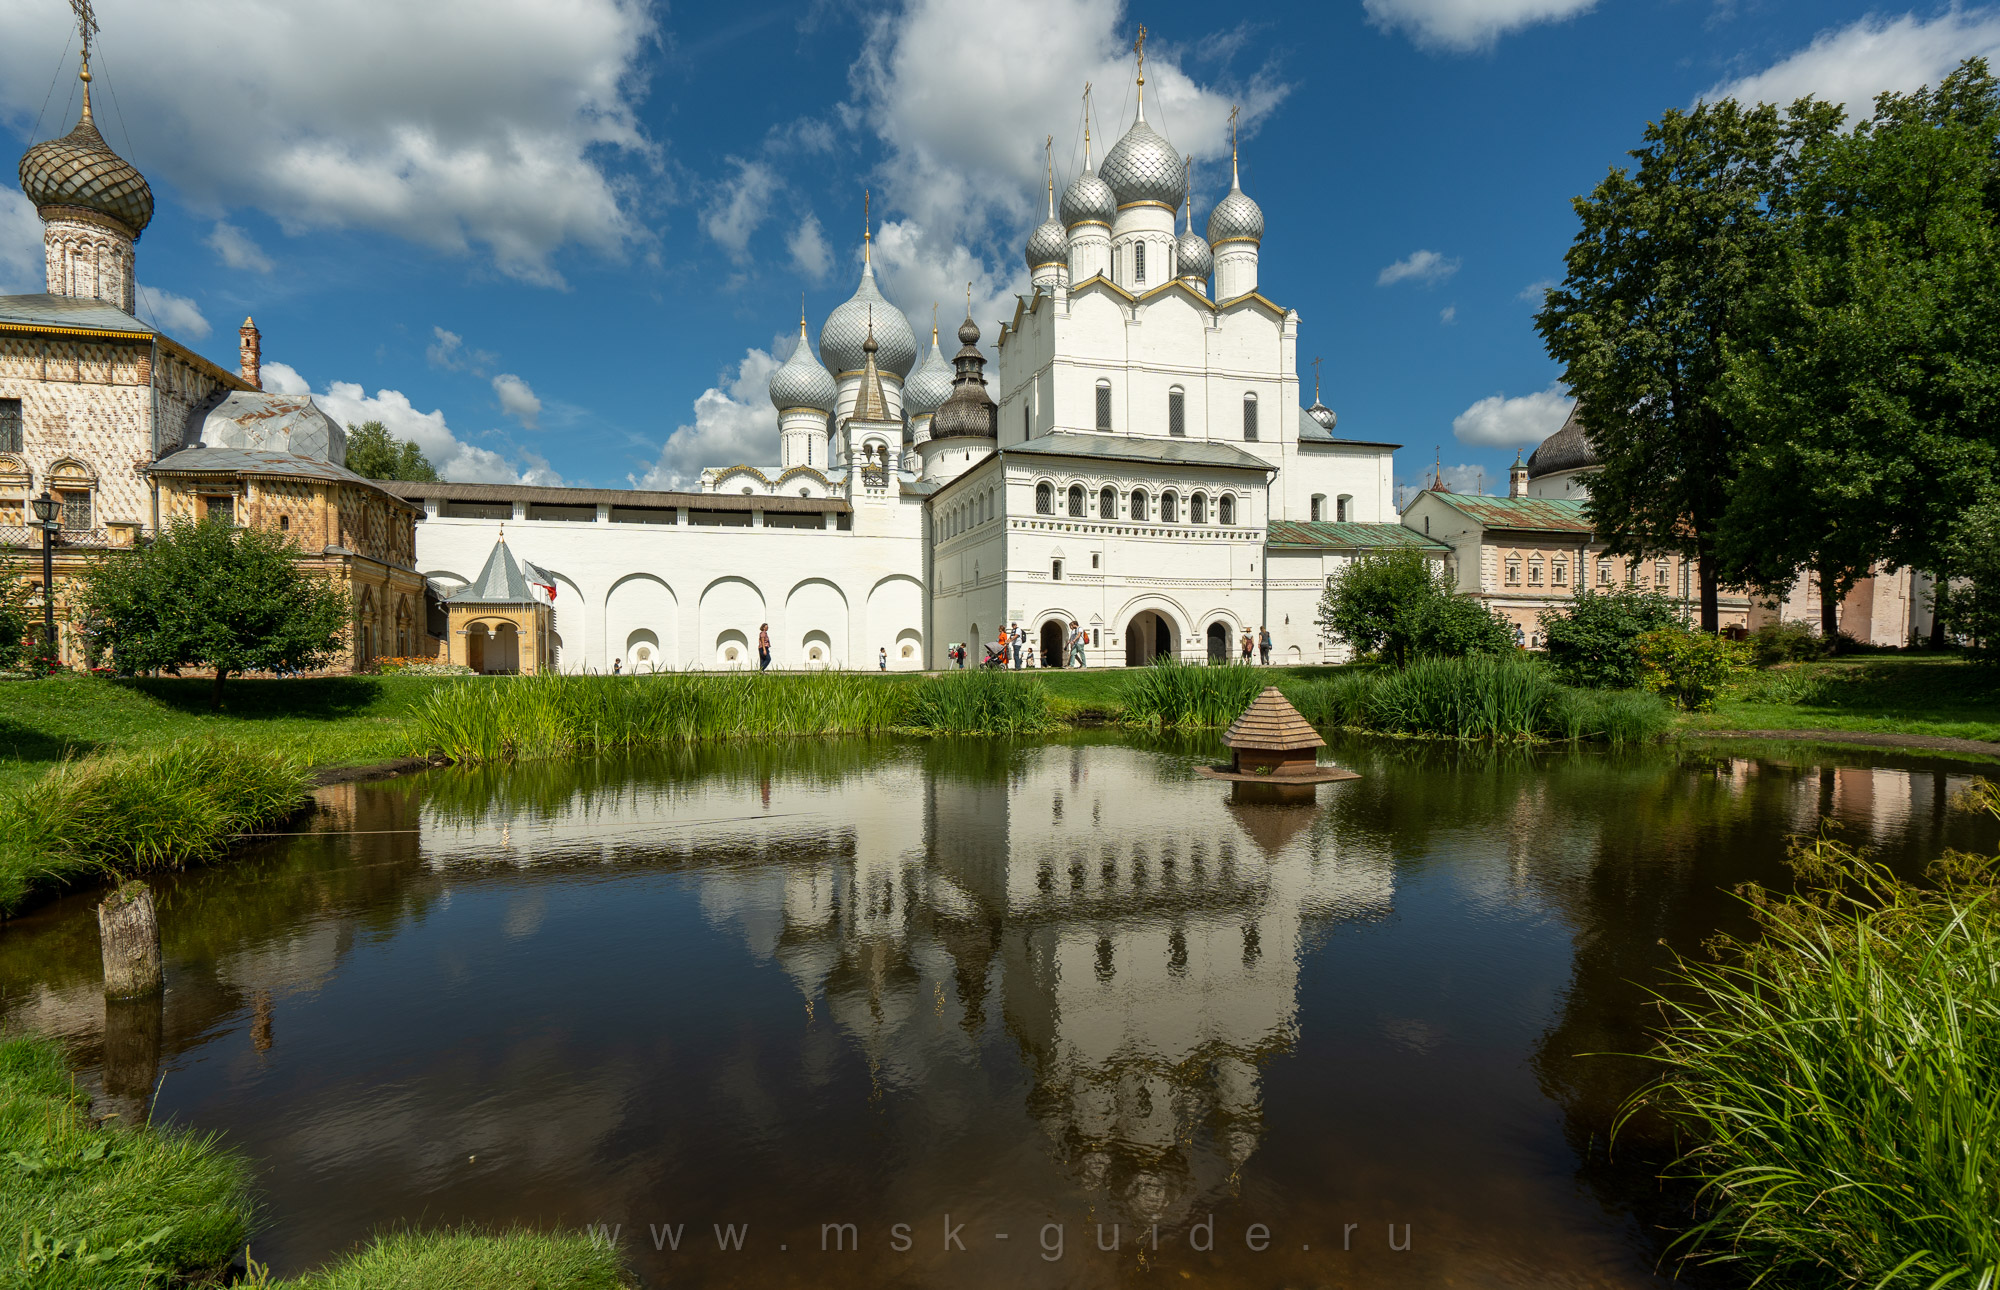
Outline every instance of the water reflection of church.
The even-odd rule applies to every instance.
[[[701,896],[710,916],[732,922],[864,1056],[880,1087],[918,1091],[950,1082],[945,1066],[973,1062],[992,1018],[1022,1051],[1032,1112],[1075,1181],[1135,1220],[1175,1222],[1202,1196],[1223,1187],[1261,1141],[1261,1066],[1294,1045],[1300,958],[1313,928],[1336,919],[1386,914],[1393,898],[1392,866],[1377,840],[1343,837],[1332,815],[1309,808],[1245,808],[1174,760],[1124,746],[1052,747],[982,753],[1007,763],[954,775],[947,751],[917,752],[845,778],[838,802],[797,779],[760,784],[766,823],[742,819],[744,802],[713,790],[672,804],[673,825],[698,837],[704,812],[726,823],[732,846],[756,852],[706,872]],[[596,806],[574,822],[596,839],[615,838],[623,820],[661,819],[660,803],[643,795]],[[548,835],[521,830],[522,855],[546,856]],[[450,863],[450,839],[433,834],[424,845],[435,863]],[[913,784],[924,785],[920,811],[907,800]]]

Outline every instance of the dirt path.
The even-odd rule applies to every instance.
[[[1910,748],[1936,751],[2000,756],[2000,742],[1994,742],[1926,735],[1886,732],[1865,732],[1830,730],[1730,730],[1692,729],[1683,732],[1686,737],[1705,738],[1790,740],[1897,748]]]

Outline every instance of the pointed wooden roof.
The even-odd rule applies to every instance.
[[[1288,751],[1314,749],[1325,746],[1325,741],[1285,698],[1276,686],[1267,686],[1227,730],[1222,741],[1231,748],[1267,751]]]

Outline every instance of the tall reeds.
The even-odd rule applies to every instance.
[[[2000,1283],[2000,903],[1996,859],[1947,854],[1927,890],[1906,885],[1839,843],[1820,838],[1798,846],[1793,863],[1807,891],[1785,899],[1751,895],[1761,938],[1725,946],[1720,963],[1682,962],[1673,991],[1661,1001],[1669,1023],[1656,1058],[1667,1072],[1628,1105],[1621,1124],[1643,1108],[1664,1115],[1688,1145],[1669,1173],[1698,1187],[1693,1224],[1680,1240],[1682,1252],[1698,1262],[1736,1264],[1757,1282],[1792,1287],[1990,1287]],[[1992,811],[2000,800],[1986,784],[1983,804]]]
[[[928,733],[1012,736],[1047,732],[1061,726],[1049,686],[1034,677],[982,670],[949,672],[904,687],[908,704],[898,724]]]
[[[225,849],[238,834],[290,816],[307,804],[312,780],[303,761],[287,753],[207,738],[188,738],[142,752],[95,755],[63,761],[14,797],[0,800],[0,913],[11,913],[36,891],[111,873],[134,875],[206,859]]]
[[[1307,719],[1324,728],[1348,728],[1398,734],[1447,738],[1465,742],[1598,741],[1618,744],[1655,739],[1671,725],[1671,711],[1656,695],[1627,691],[1583,691],[1560,685],[1545,667],[1533,660],[1491,656],[1421,659],[1400,670],[1350,671],[1322,681],[1285,686],[1287,695]]]
[[[1127,723],[1152,729],[1226,727],[1242,713],[1270,680],[1255,668],[1223,664],[1185,664],[1168,657],[1133,673],[1124,691],[1124,718]]]

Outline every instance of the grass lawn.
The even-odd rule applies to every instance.
[[[2000,742],[2000,668],[1978,666],[1952,655],[1866,655],[1772,668],[1734,682],[1712,711],[1684,718],[1684,729],[1787,730],[1815,729],[1903,733]]]

